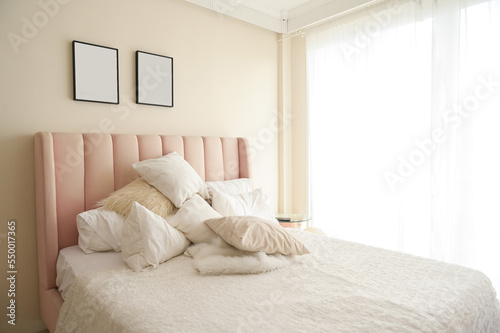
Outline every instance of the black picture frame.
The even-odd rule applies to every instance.
[[[136,53],[136,103],[141,104],[165,107],[174,107],[173,71],[173,58],[166,56],[156,54],[137,50]]]
[[[119,74],[118,49],[79,41],[74,40],[72,43],[73,55],[73,98],[77,101],[95,102],[113,104],[119,104]]]

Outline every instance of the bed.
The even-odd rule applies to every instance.
[[[283,229],[286,235],[307,247],[309,254],[298,255],[262,254],[273,266],[261,273],[252,271],[231,273],[204,274],[195,257],[186,253],[175,256],[150,271],[136,272],[122,263],[118,254],[106,254],[98,269],[75,276],[64,300],[56,284],[58,260],[73,253],[79,256],[76,217],[81,213],[95,208],[100,200],[140,177],[132,165],[136,162],[159,158],[177,151],[205,182],[251,179],[251,150],[247,140],[239,138],[89,133],[58,133],[40,132],[34,135],[35,148],[36,209],[40,304],[41,315],[50,332],[88,332],[304,332],[500,332],[500,310],[496,294],[488,278],[480,272],[463,267],[326,237],[301,230]],[[228,256],[211,257],[214,266]],[[260,259],[261,252],[249,253],[248,258]]]

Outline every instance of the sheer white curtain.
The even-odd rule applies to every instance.
[[[309,110],[310,171],[313,223],[332,236],[469,266],[484,271],[500,290],[500,129],[500,1],[422,0],[418,1],[382,1],[378,4],[350,14],[309,31],[306,36]]]

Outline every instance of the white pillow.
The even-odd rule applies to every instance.
[[[253,216],[229,216],[220,218],[208,220],[204,222],[216,233],[221,236],[223,240],[237,248],[244,251],[252,251],[256,252],[261,251],[271,254],[296,255],[308,254],[310,252],[304,244],[294,237],[278,224],[273,223],[268,220]]]
[[[130,268],[136,272],[153,269],[162,263],[182,253],[186,250],[190,243],[182,233],[169,225],[164,218],[153,213],[138,203],[134,201],[131,211],[124,224],[122,236],[122,257]]]
[[[195,170],[191,167],[187,161],[176,152],[173,152],[159,158],[146,160],[132,164],[132,166],[148,183],[156,188],[168,198],[177,208],[181,207],[185,200],[189,199],[192,195],[202,190],[204,186],[204,182]]]
[[[102,208],[98,208],[92,210],[86,211],[79,214],[76,219],[78,232],[79,232],[78,243],[81,249],[86,253],[110,251],[113,250],[117,252],[121,251],[120,242],[124,221],[124,217],[114,211],[106,210]]]
[[[222,181],[211,181],[205,183],[206,190],[204,192],[204,199],[211,199],[213,194],[214,189],[220,192],[223,192],[229,195],[236,195],[251,192],[253,188],[252,180],[248,178],[241,178],[239,179],[228,180]]]
[[[278,223],[274,216],[274,211],[271,206],[269,197],[263,192],[262,187],[251,192],[235,195],[229,195],[213,189],[212,207],[218,212],[224,216],[256,216]]]
[[[200,195],[196,194],[190,199],[186,201],[176,214],[167,218],[167,222],[173,227],[181,231],[192,243],[206,243],[218,237],[207,225],[203,223],[205,220],[222,216],[212,208]]]

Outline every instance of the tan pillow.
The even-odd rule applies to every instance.
[[[111,195],[99,202],[99,204],[106,209],[114,211],[122,215],[126,218],[129,214],[133,203],[135,201],[154,213],[165,218],[173,211],[174,207],[173,203],[165,196],[154,187],[148,184],[144,179],[140,177],[122,188],[112,193]]]
[[[279,253],[285,255],[297,255],[308,254],[309,251],[304,244],[288,233],[279,225],[259,217],[251,216],[229,216],[225,217],[209,219],[204,222],[218,235],[219,235],[228,243],[241,250],[248,251],[262,251],[271,254]]]

